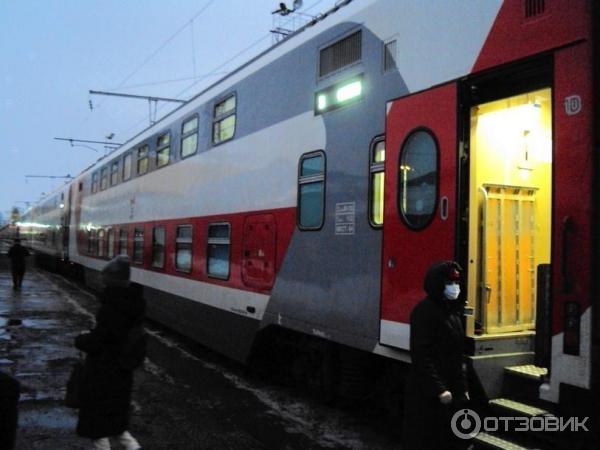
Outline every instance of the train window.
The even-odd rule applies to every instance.
[[[152,242],[152,267],[157,268],[163,268],[164,264],[165,248],[164,250],[165,242],[165,230],[163,226],[153,227]]]
[[[131,153],[126,154],[123,159],[122,180],[124,181],[129,180],[131,177],[132,155]]]
[[[134,232],[133,253],[133,262],[139,264],[143,263],[144,238],[144,230],[141,228],[135,228]]]
[[[385,144],[385,140],[379,139],[372,144],[370,154],[370,188],[369,193],[370,197],[369,202],[369,220],[372,226],[377,227],[381,227],[383,223],[384,193],[384,184]]]
[[[235,132],[236,118],[236,96],[234,94],[215,104],[213,119],[213,144],[217,144],[233,138]]]
[[[119,161],[114,161],[111,166],[110,183],[112,187],[118,183],[118,181]]]
[[[87,233],[87,252],[90,256],[91,255],[93,254],[94,244],[94,230],[88,230]]]
[[[144,145],[137,150],[137,174],[140,175],[145,174],[148,170],[148,145]]]
[[[96,254],[100,257],[105,257],[106,255],[106,243],[105,230],[101,229],[99,229],[97,233],[97,250]]]
[[[101,169],[100,185],[100,189],[102,190],[105,190],[108,186],[108,167],[105,167]]]
[[[98,172],[97,172],[92,175],[92,183],[91,190],[92,194],[97,192],[98,190]]]
[[[170,133],[165,133],[157,138],[156,163],[156,167],[161,167],[166,165],[169,163],[170,151]]]
[[[184,158],[191,155],[196,153],[197,149],[198,135],[197,137],[198,125],[198,116],[196,116],[182,123],[182,127],[181,150],[181,157]]]
[[[396,69],[397,49],[397,42],[395,39],[384,43],[383,56],[383,72],[388,72]]]
[[[207,276],[225,279],[229,277],[230,234],[230,225],[227,223],[218,223],[216,224],[209,224],[208,228],[207,251]]]
[[[114,256],[114,247],[115,241],[114,230],[112,229],[108,229],[107,232],[107,257],[111,260]]]
[[[307,230],[316,230],[322,227],[324,220],[325,178],[325,154],[321,151],[306,154],[301,156],[299,167],[298,192],[298,225],[300,229]]]
[[[86,252],[88,255],[91,254],[91,230],[87,230],[85,233],[86,247]]]
[[[176,238],[176,246],[175,267],[177,271],[187,272],[191,272],[192,266],[192,225],[183,225],[177,227]]]
[[[398,205],[401,217],[408,227],[415,230],[421,229],[428,225],[433,216],[436,205],[438,166],[438,153],[436,141],[429,131],[417,130],[410,135],[404,142],[400,155],[398,178]]]
[[[126,255],[128,254],[127,245],[127,229],[122,227],[119,231],[119,235],[118,252],[119,255]]]

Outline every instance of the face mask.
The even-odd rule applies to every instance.
[[[451,300],[455,300],[459,297],[460,293],[460,288],[459,284],[453,283],[451,284],[447,284],[445,285],[444,294],[447,299]]]

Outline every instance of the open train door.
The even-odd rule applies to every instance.
[[[435,261],[453,259],[455,247],[455,216],[457,141],[457,87],[454,82],[389,102],[386,122],[386,154],[385,171],[381,313],[380,343],[404,349],[409,349],[410,314],[415,304],[424,297],[423,280],[427,268]]]

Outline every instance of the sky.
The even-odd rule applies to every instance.
[[[53,139],[58,138],[107,141],[107,135],[114,134],[111,142],[123,143],[149,125],[149,106],[147,100],[91,95],[88,90],[104,91],[172,98],[188,99],[272,44],[273,11],[278,9],[278,0],[0,0],[0,132],[3,142],[0,146],[0,214],[7,220],[13,205],[23,210],[64,183],[66,179],[26,177],[25,175],[74,176],[93,163],[108,150],[102,144],[73,143]],[[315,15],[332,7],[336,0],[304,0],[300,12]],[[157,105],[159,118],[177,105],[162,102]],[[293,0],[286,0],[291,9]]]

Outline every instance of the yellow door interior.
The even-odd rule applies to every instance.
[[[491,334],[535,329],[536,281],[537,265],[550,262],[551,189],[552,139],[551,90],[547,88],[479,105],[471,109],[469,244],[469,284],[467,288],[469,305],[475,309],[474,323],[467,327],[476,333]]]

